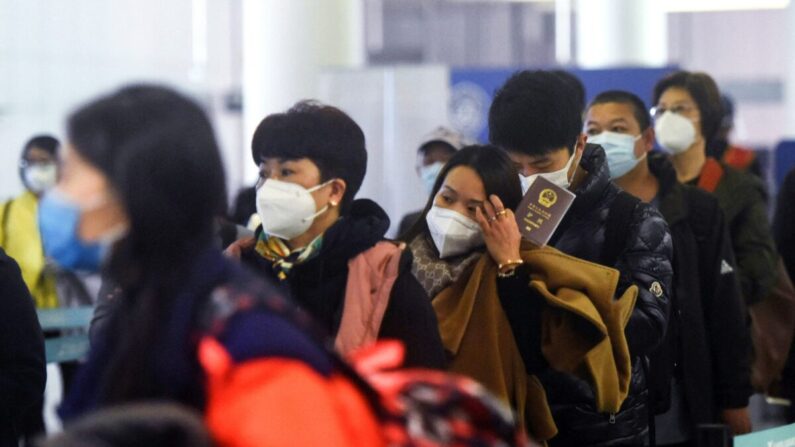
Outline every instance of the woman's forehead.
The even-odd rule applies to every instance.
[[[457,166],[450,170],[445,179],[444,185],[453,190],[458,194],[464,196],[469,200],[485,200],[485,189],[482,180],[475,170],[467,166]]]

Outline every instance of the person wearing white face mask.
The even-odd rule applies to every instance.
[[[605,152],[599,145],[589,144],[583,130],[582,113],[585,107],[581,88],[573,76],[559,72],[539,71],[522,71],[513,75],[496,93],[489,112],[489,137],[492,143],[506,150],[522,176],[541,175],[576,194],[575,200],[548,243],[566,254],[621,270],[619,294],[632,285],[639,287],[639,296],[625,331],[633,363],[633,379],[629,394],[620,411],[616,413],[608,435],[603,431],[604,415],[594,407],[592,397],[583,392],[571,392],[578,389],[577,381],[568,375],[553,373],[541,378],[547,389],[547,397],[555,409],[560,433],[551,445],[637,445],[643,442],[647,425],[645,387],[640,360],[662,342],[668,322],[669,295],[672,278],[672,243],[666,223],[658,211],[646,203],[639,203],[612,182]],[[616,234],[623,236],[617,242],[607,236]]]
[[[346,354],[385,338],[401,340],[406,348],[406,365],[443,369],[445,360],[434,315],[427,296],[410,272],[411,258],[402,245],[383,239],[390,221],[380,206],[368,199],[353,200],[365,176],[367,156],[364,136],[358,125],[340,109],[305,100],[286,112],[268,116],[259,125],[252,139],[252,154],[261,171],[256,200],[257,210],[262,222],[253,238],[239,241],[227,250],[264,277],[272,281],[316,320],[341,354]]]
[[[538,378],[553,369],[553,365],[578,365],[577,370],[561,369],[576,375],[586,371],[623,371],[619,375],[628,381],[630,373],[629,355],[621,326],[615,321],[604,323],[615,330],[604,341],[613,345],[615,355],[599,357],[594,364],[580,356],[569,342],[587,335],[589,328],[561,325],[558,332],[551,328],[549,319],[560,307],[558,291],[565,288],[581,299],[557,315],[562,319],[575,318],[594,301],[621,308],[626,316],[631,310],[626,306],[635,296],[635,287],[614,305],[615,282],[610,288],[594,280],[605,274],[617,281],[619,272],[565,255],[550,247],[539,248],[523,243],[513,211],[521,201],[521,187],[510,159],[499,148],[492,146],[468,146],[457,152],[444,168],[420,220],[403,236],[414,256],[412,271],[432,300],[438,318],[443,342],[451,360],[450,371],[474,378],[516,411],[519,422],[537,441],[553,439],[558,429]],[[600,405],[601,411],[616,412],[623,398],[604,381],[615,378],[609,374],[588,374],[579,376],[592,386],[596,394],[615,396],[614,407]],[[544,327],[550,330],[543,342],[541,335]]]
[[[750,338],[725,217],[714,197],[692,186],[679,183],[672,162],[661,152],[652,152],[655,134],[644,103],[634,94],[622,91],[607,91],[596,96],[587,109],[585,127],[590,141],[604,146],[612,178],[622,189],[660,210],[670,226],[676,257],[674,265],[675,297],[665,343],[650,356],[649,385],[656,415],[656,445],[678,445],[693,440],[699,424],[728,423],[735,434],[745,433],[750,425],[747,407],[750,394]]]
[[[452,130],[445,127],[439,127],[424,137],[417,151],[416,171],[427,194],[431,192],[438,176],[444,165],[457,151],[467,144],[463,136]],[[407,214],[402,218],[398,227],[398,235],[405,233],[420,217],[422,210]]]
[[[54,275],[44,269],[47,263],[42,248],[41,236],[36,225],[39,202],[43,194],[55,185],[59,174],[59,164],[58,153],[60,144],[54,137],[47,135],[35,136],[25,144],[20,162],[19,173],[26,191],[15,199],[5,202],[0,209],[0,244],[7,254],[16,260],[22,271],[23,277],[35,301],[38,308],[52,308],[58,306],[58,299]]]
[[[743,295],[747,304],[751,305],[765,298],[772,290],[777,280],[777,265],[778,259],[767,215],[767,196],[764,185],[753,176],[739,172],[706,155],[706,146],[717,135],[723,115],[719,91],[713,79],[708,74],[679,71],[662,79],[655,85],[653,99],[656,105],[653,110],[656,137],[661,146],[672,152],[672,160],[679,180],[684,183],[690,183],[715,195],[728,221],[733,248],[736,255]]]
[[[717,199],[727,221],[743,298],[755,328],[752,332],[753,360],[751,371],[752,384],[757,391],[765,392],[784,367],[777,358],[787,358],[789,338],[775,337],[775,333],[792,334],[795,327],[795,319],[780,320],[783,326],[774,332],[768,329],[783,316],[793,314],[781,309],[794,298],[789,276],[776,249],[767,213],[767,194],[765,185],[752,174],[740,172],[707,155],[707,149],[718,138],[724,113],[719,90],[714,80],[707,73],[678,71],[659,80],[653,90],[655,129],[659,143],[670,148],[678,179],[713,194]],[[730,425],[749,429],[742,419],[738,418]],[[752,396],[751,401],[764,401],[762,395]],[[757,328],[763,328],[762,336]],[[672,146],[669,141],[677,141]]]

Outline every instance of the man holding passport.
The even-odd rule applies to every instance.
[[[569,374],[551,371],[540,376],[560,434],[549,441],[551,446],[586,445],[597,446],[642,445],[648,428],[647,388],[641,365],[647,355],[662,342],[668,322],[669,295],[672,278],[672,241],[665,221],[654,208],[624,193],[611,182],[604,151],[598,146],[586,144],[586,137],[582,132],[583,98],[572,85],[571,76],[545,71],[524,71],[514,74],[497,92],[489,112],[490,142],[503,148],[516,164],[525,192],[540,177],[577,196],[549,240],[549,244],[567,254],[615,268],[621,272],[617,293],[619,297],[630,285],[638,285],[639,293],[636,305],[625,331],[633,364],[632,381],[627,399],[617,414],[602,414],[595,410],[593,392],[588,384]]]

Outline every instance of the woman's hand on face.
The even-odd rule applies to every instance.
[[[506,209],[500,199],[495,195],[491,195],[481,208],[476,208],[476,220],[481,228],[485,244],[491,256],[496,263],[500,264],[520,259],[520,251],[521,235],[512,210]]]

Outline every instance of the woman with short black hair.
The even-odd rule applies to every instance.
[[[406,365],[443,369],[445,361],[434,315],[427,296],[410,272],[411,256],[401,245],[384,239],[390,220],[381,207],[369,199],[353,199],[364,179],[367,161],[364,134],[356,123],[338,108],[304,100],[285,112],[268,116],[260,124],[253,135],[252,152],[254,161],[260,168],[260,180],[257,186],[257,208],[262,224],[253,239],[241,241],[229,251],[238,251],[245,263],[278,286],[321,325],[340,353],[346,354],[382,339],[398,339],[406,346]]]

